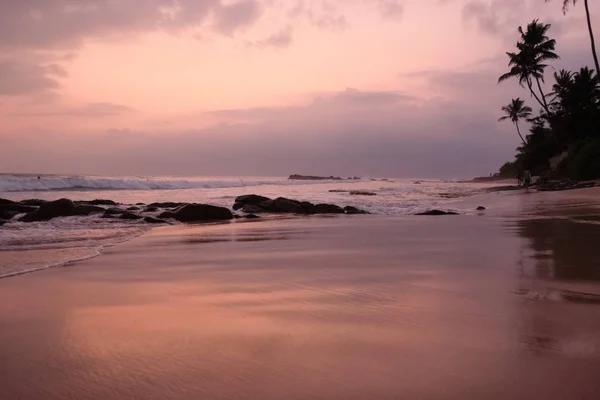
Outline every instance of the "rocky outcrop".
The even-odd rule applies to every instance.
[[[254,214],[249,214],[244,217],[247,219],[259,219],[260,217]]]
[[[142,219],[142,217],[133,213],[129,212],[125,212],[119,216],[119,219],[128,220],[137,220]]]
[[[57,217],[68,216],[74,215],[75,209],[77,207],[73,201],[65,198],[46,203],[42,205],[35,211],[30,212],[24,216],[20,218],[20,221],[26,222],[47,221]]]
[[[142,211],[145,212],[154,212],[158,211],[158,207],[153,206],[149,206],[147,207]]]
[[[158,218],[161,219],[166,219],[173,218],[175,217],[175,213],[171,211],[165,211],[158,215]]]
[[[568,181],[549,181],[541,182],[537,185],[538,191],[559,191],[579,189],[588,188],[596,186],[596,181],[585,181],[581,182],[575,181]]]
[[[89,204],[96,205],[100,205],[115,206],[119,204],[111,200],[99,199],[94,199],[96,200],[86,201],[84,202]]]
[[[347,214],[368,214],[368,212],[364,211],[352,206],[348,206],[344,207],[344,212]]]
[[[230,210],[226,208],[203,204],[188,204],[182,207],[181,207],[174,212],[174,218],[181,222],[191,222],[214,221],[229,220],[233,219],[233,215]]]
[[[19,203],[23,205],[34,206],[38,207],[48,202],[49,201],[37,199],[27,199],[19,202]]]
[[[72,215],[77,215],[84,216],[93,214],[98,213],[102,213],[106,210],[105,209],[101,207],[89,204],[81,204],[76,206],[74,210]]]
[[[144,222],[152,224],[168,224],[168,222],[163,220],[151,217],[145,217],[144,220]]]
[[[459,215],[458,213],[450,211],[432,210],[430,210],[425,212],[416,214],[416,215],[427,216],[433,216],[452,215]]]
[[[14,201],[2,198],[0,198],[0,205],[12,204],[16,204],[16,202]]]
[[[104,213],[106,215],[119,215],[125,213],[127,210],[119,208],[113,207],[105,210]]]
[[[373,192],[360,190],[355,190],[357,191],[350,191],[350,195],[361,196],[376,196],[377,194]]]
[[[328,176],[330,177],[316,176],[309,176],[293,174],[288,177],[288,180],[342,180],[344,179],[340,177]]]
[[[4,210],[0,209],[0,220],[9,220],[11,219],[19,213],[18,211],[8,210]]]
[[[486,208],[482,206],[478,206],[476,210],[478,211],[482,211],[486,210]]]
[[[188,203],[172,202],[156,202],[148,205],[148,207],[167,208],[173,208],[180,207]]]
[[[315,214],[340,214],[345,213],[344,209],[336,205],[330,204],[315,204],[308,202],[303,202],[296,200],[280,197],[274,200],[268,198],[263,196],[251,195],[237,197],[233,208],[249,214],[272,213],[279,213],[302,214],[306,215]],[[351,214],[363,214],[367,212],[356,209],[360,212],[355,212],[353,207],[349,208]]]
[[[14,211],[20,213],[25,213],[32,212],[37,210],[37,207],[19,204],[20,203],[7,203],[3,204],[0,204],[0,212],[5,211]]]
[[[129,207],[125,210],[130,211],[139,211],[140,209],[140,208],[136,206],[133,206]]]

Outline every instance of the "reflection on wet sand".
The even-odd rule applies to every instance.
[[[532,228],[528,222],[507,225],[501,221],[467,216],[458,219],[386,218],[368,216],[358,219],[343,218],[195,227],[167,228],[107,251],[102,257],[67,268],[0,282],[0,398],[32,400],[79,399],[133,400],[141,399],[268,399],[596,399],[600,386],[600,306],[566,301],[538,301],[515,293],[515,287],[532,291],[562,281],[556,276],[586,276],[586,284],[597,285],[596,274],[576,264],[589,258],[582,247],[579,261],[555,260],[563,228]],[[556,262],[575,268],[577,273],[554,272]]]

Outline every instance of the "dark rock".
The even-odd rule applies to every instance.
[[[137,206],[143,206],[146,204],[144,203],[136,203]]]
[[[155,224],[168,224],[168,222],[163,220],[151,217],[145,217],[144,220],[146,223]]]
[[[247,213],[263,213],[267,211],[258,206],[252,205],[244,205],[241,209],[242,212]]]
[[[0,204],[0,212],[3,211],[15,211],[19,213],[26,213],[34,211],[35,211],[39,208],[32,206],[24,205],[17,203],[7,203],[5,204]]]
[[[81,205],[77,205],[73,211],[73,215],[80,215],[78,216],[90,215],[96,213],[102,213],[106,210],[105,209],[101,207],[89,204],[79,204]]]
[[[249,195],[245,195],[239,196],[235,199],[235,203],[233,209],[235,210],[240,209],[245,205],[258,205],[266,201],[272,200],[266,197],[253,194]]]
[[[174,218],[181,222],[211,221],[228,220],[233,219],[233,215],[230,210],[226,208],[203,204],[188,204],[174,212]]]
[[[344,207],[344,212],[347,214],[367,214],[369,213],[365,211],[352,206],[348,206]]]
[[[302,213],[302,206],[301,202],[281,197],[279,197],[273,201],[274,212],[287,213]]]
[[[175,217],[175,213],[171,211],[165,211],[158,215],[158,218],[162,219],[169,218],[173,218]]]
[[[9,221],[1,219],[0,220],[0,226],[1,226],[7,223]]]
[[[478,206],[476,210],[478,211],[482,211],[486,210],[486,208],[482,206]]]
[[[153,212],[158,211],[158,207],[153,206],[149,206],[147,207],[142,211],[145,212]]]
[[[247,219],[259,219],[260,217],[254,214],[249,214],[244,217]]]
[[[119,216],[119,219],[130,220],[138,220],[142,218],[141,216],[129,212],[125,212]]]
[[[449,211],[433,210],[431,210],[426,212],[415,214],[418,215],[434,216],[451,215],[459,215],[458,213]]]
[[[56,217],[69,216],[73,215],[76,208],[75,202],[65,198],[46,203],[41,206],[35,211],[28,213],[19,220],[25,222],[44,221],[50,220]]]
[[[328,176],[330,177],[316,176],[308,176],[293,174],[295,175],[290,175],[287,180],[342,180],[344,179],[340,177]]]
[[[9,210],[1,210],[0,208],[0,219],[4,220],[8,220],[12,219],[15,215],[19,214],[19,211]]]
[[[119,204],[111,200],[100,199],[96,199],[91,201],[86,201],[86,203],[94,205],[104,205],[115,206]]]
[[[316,214],[342,214],[344,213],[344,209],[336,205],[330,204],[317,204],[314,209]]]
[[[114,206],[113,208],[109,208],[105,210],[105,215],[115,215],[122,214],[126,212],[126,210],[120,208],[116,208]]]
[[[182,206],[187,204],[188,203],[170,202],[156,202],[148,205],[148,207],[168,208],[173,208]]]
[[[11,200],[0,198],[0,205],[12,204],[16,204],[17,203]]]
[[[129,207],[125,210],[132,211],[139,211],[140,209],[139,207],[133,206],[131,207]]]
[[[376,196],[377,194],[373,192],[366,191],[362,191],[358,190],[356,191],[350,191],[350,195],[367,196]]]
[[[302,213],[307,214],[313,214],[317,211],[315,211],[315,206],[313,203],[307,202],[301,202],[300,204],[302,209]]]
[[[19,202],[20,204],[30,206],[34,206],[38,207],[42,205],[47,203],[49,201],[37,199],[27,199]]]
[[[350,192],[349,190],[337,189],[333,189],[328,191],[331,193],[346,193]]]
[[[241,219],[242,217],[242,216],[235,214],[233,214],[233,218],[236,219]]]

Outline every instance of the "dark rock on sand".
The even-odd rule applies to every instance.
[[[365,211],[352,206],[348,206],[344,207],[344,212],[347,214],[367,214],[369,213]]]
[[[266,201],[272,200],[266,197],[252,194],[250,195],[245,195],[239,196],[235,199],[235,203],[233,207],[234,210],[240,210],[243,206],[248,205],[252,205],[256,206]]]
[[[476,210],[478,211],[482,211],[486,210],[486,208],[482,206],[478,206]]]
[[[415,214],[418,215],[434,216],[451,215],[459,215],[458,213],[450,211],[432,210],[426,212]]]
[[[280,197],[275,199],[272,204],[273,208],[273,212],[290,213],[301,213],[303,209],[302,204],[300,201]]]
[[[42,205],[47,203],[49,201],[37,199],[27,199],[19,202],[20,204],[30,206],[34,206],[38,207]]]
[[[126,210],[119,208],[113,207],[105,210],[105,215],[117,215],[122,214],[126,212]]]
[[[141,216],[134,214],[130,212],[125,212],[119,216],[119,219],[130,220],[138,220],[142,218]]]
[[[144,217],[144,222],[152,224],[168,224],[168,222],[163,220],[151,217]]]
[[[158,211],[158,207],[153,206],[149,206],[147,207],[142,211],[145,212],[153,212]]]
[[[244,205],[241,209],[242,212],[250,214],[255,213],[262,213],[266,212],[265,209],[262,208],[258,206],[252,205]]]
[[[133,206],[131,207],[129,207],[125,210],[132,211],[139,211],[140,209],[139,207]]]
[[[11,204],[16,204],[16,202],[14,202],[14,201],[2,198],[0,198],[0,205]]]
[[[15,211],[19,213],[26,213],[34,211],[38,210],[37,209],[37,207],[19,204],[20,203],[6,203],[4,204],[0,204],[0,212],[3,211]]]
[[[162,219],[173,218],[175,217],[175,213],[171,211],[165,211],[158,215],[158,218]]]
[[[174,218],[181,222],[211,221],[228,220],[233,219],[233,215],[230,210],[226,208],[203,204],[188,204],[175,211]]]
[[[314,212],[317,214],[341,214],[345,213],[344,209],[336,205],[330,204],[317,204],[314,208]]]
[[[74,202],[65,198],[46,203],[41,206],[35,211],[30,212],[21,218],[20,221],[26,222],[45,221],[58,217],[75,215],[74,214],[76,207]]]
[[[119,204],[111,200],[99,199],[94,199],[96,200],[87,201],[85,202],[94,205],[102,205],[115,206]]]
[[[0,219],[5,220],[9,220],[11,219],[16,215],[20,213],[18,211],[10,210],[1,210],[0,208]]]
[[[337,189],[333,189],[328,191],[331,193],[348,193],[349,191],[350,190]]]
[[[247,219],[259,219],[260,217],[254,214],[249,214],[244,217]]]
[[[96,213],[102,213],[106,210],[105,209],[101,207],[89,204],[79,204],[81,205],[77,205],[73,211],[73,215],[80,215],[78,216],[90,215]]]
[[[186,204],[187,203],[171,202],[155,202],[157,203],[152,203],[147,206],[149,207],[168,208],[173,208],[182,206]]]
[[[350,195],[365,196],[373,196],[377,195],[376,193],[367,191],[363,191],[357,190],[359,191],[350,191]]]

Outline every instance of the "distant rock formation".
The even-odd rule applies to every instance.
[[[453,215],[459,215],[458,213],[450,211],[432,210],[430,210],[425,212],[416,214],[414,215],[427,216],[434,216]]]
[[[289,175],[288,180],[359,180],[362,178],[358,177],[349,177],[346,179],[340,177],[328,176],[330,177],[316,176],[309,176],[293,174],[295,175]]]

